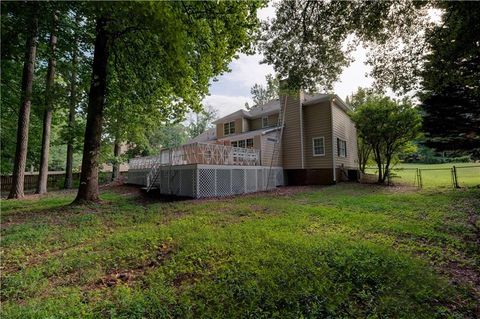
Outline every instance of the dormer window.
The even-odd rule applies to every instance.
[[[268,127],[268,116],[263,116],[262,119],[262,126],[263,128]]]
[[[235,123],[233,120],[232,122],[224,123],[224,135],[230,135],[235,133]]]

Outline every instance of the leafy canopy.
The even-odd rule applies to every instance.
[[[377,95],[371,97],[363,104],[351,115],[356,125],[358,134],[363,141],[371,147],[374,159],[378,168],[378,182],[383,183],[389,175],[390,166],[397,155],[413,140],[418,136],[421,126],[421,117],[417,109],[415,108],[406,100],[399,102],[383,96]]]
[[[404,89],[409,90],[415,84],[422,58],[426,51],[425,42],[425,30],[433,26],[427,10],[433,7],[429,2],[397,1],[328,1],[286,0],[276,3],[276,17],[264,27],[261,38],[261,48],[265,56],[265,62],[272,64],[280,77],[290,79],[290,85],[300,86],[315,92],[319,88],[329,89],[338,78],[342,70],[352,61],[351,53],[360,43],[371,49],[367,61],[373,66],[372,74],[380,86],[389,86],[396,90]]]

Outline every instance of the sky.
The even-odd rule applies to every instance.
[[[221,117],[236,111],[241,108],[244,108],[246,102],[252,105],[250,89],[255,83],[266,85],[265,76],[270,73],[275,74],[272,66],[260,63],[263,57],[261,54],[250,55],[240,54],[238,59],[231,62],[229,67],[232,71],[217,78],[217,81],[212,82],[210,89],[210,95],[204,99],[204,104],[209,105],[218,110],[218,115]],[[372,78],[365,75],[370,72],[370,67],[364,64],[366,60],[366,49],[359,47],[352,54],[354,60],[348,68],[344,69],[339,79],[334,85],[334,92],[343,99],[348,95],[352,94],[359,87],[370,87],[373,82]],[[275,12],[273,7],[270,6],[259,11],[258,15],[260,19],[265,20],[274,17]]]

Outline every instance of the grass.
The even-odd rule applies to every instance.
[[[417,172],[417,168],[421,170],[423,188],[452,188],[452,175],[451,170],[454,165],[457,169],[457,180],[460,187],[476,187],[480,185],[480,163],[454,163],[432,164],[404,163],[400,163],[394,166],[395,177],[393,178],[393,182],[397,184],[410,185],[412,186],[417,185],[417,180],[416,176]],[[372,167],[366,170],[366,172],[372,174],[377,174],[376,168]]]
[[[158,202],[127,193],[110,190],[102,195],[104,203],[85,207],[64,206],[73,199],[73,194],[59,193],[37,200],[2,201],[2,310],[2,318],[220,318],[242,317],[263,318],[436,318],[474,318],[478,313],[480,252],[478,245],[477,217],[480,208],[479,189],[419,191],[354,184],[340,184],[322,188],[303,188],[296,192],[287,189],[280,193],[245,196],[219,200]]]

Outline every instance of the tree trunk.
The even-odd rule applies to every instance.
[[[24,178],[26,163],[28,140],[29,123],[30,117],[31,101],[35,62],[37,41],[38,25],[38,20],[37,13],[33,11],[33,13],[26,43],[24,63],[22,78],[22,85],[21,89],[22,99],[22,103],[19,112],[17,135],[17,141],[14,168],[12,182],[12,186],[8,198],[11,199],[24,197]]]
[[[118,179],[119,178],[120,168],[119,160],[120,152],[120,143],[118,139],[115,139],[114,146],[114,159],[112,171],[112,181],[114,181]]]
[[[107,76],[107,69],[110,45],[110,35],[106,29],[107,23],[107,19],[103,18],[98,18],[96,22],[96,35],[93,64],[92,69],[92,75],[87,113],[87,119],[84,144],[80,182],[78,193],[74,203],[94,202],[99,200],[98,177],[98,158],[100,147],[106,90]]]
[[[45,106],[43,124],[42,142],[40,164],[38,180],[36,192],[38,194],[42,194],[47,192],[48,170],[48,165],[50,141],[51,125],[53,109],[54,89],[54,83],[56,64],[56,57],[55,57],[57,41],[57,27],[58,17],[56,11],[53,18],[53,25],[52,32],[50,36],[50,54],[47,73],[45,97]]]
[[[76,97],[76,87],[77,65],[77,53],[78,39],[75,39],[74,44],[74,48],[72,54],[72,67],[70,83],[70,94],[68,124],[67,156],[66,163],[66,172],[64,186],[67,189],[72,188],[73,180],[73,158],[74,146],[73,148],[74,139],[73,132],[75,124],[75,119]]]

